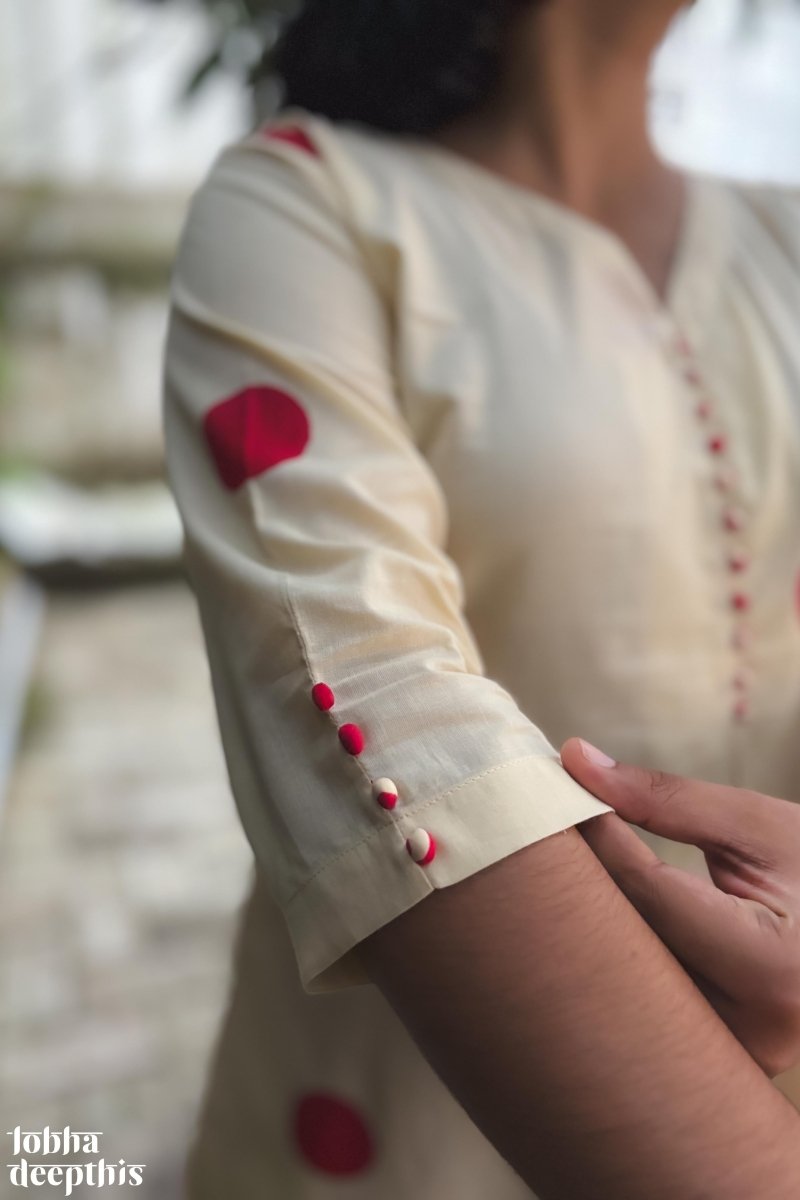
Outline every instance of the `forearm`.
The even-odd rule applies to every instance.
[[[543,1200],[722,1200],[787,1200],[800,1194],[800,1117],[774,1089],[713,1012],[678,965],[614,885],[575,830],[538,843],[453,887],[438,892],[374,935],[362,947],[365,963],[436,1069],[485,1134]]]

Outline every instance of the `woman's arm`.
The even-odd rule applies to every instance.
[[[169,472],[186,532],[187,565],[199,599],[229,770],[245,829],[292,938],[303,982],[309,990],[359,981],[355,948],[378,930],[368,965],[453,1086],[500,1147],[538,1186],[574,1200],[588,1196],[712,1197],[705,1180],[738,1159],[744,1127],[753,1135],[742,1181],[760,1180],[771,1200],[782,1199],[768,1172],[791,1178],[788,1164],[764,1161],[781,1150],[792,1116],[659,945],[575,833],[551,837],[609,809],[567,775],[543,734],[498,683],[487,677],[463,610],[464,584],[446,549],[448,514],[442,487],[413,440],[398,397],[392,315],[366,266],[336,172],[327,166],[326,130],[310,126],[308,144],[255,137],[223,157],[192,205],[175,268],[166,358],[165,423]],[[434,858],[409,853],[425,831],[436,841]],[[336,703],[314,700],[318,683],[327,684]],[[397,800],[387,808],[379,801],[387,779]],[[361,746],[345,736],[347,724],[362,729]],[[734,1133],[727,1155],[721,1145],[727,1127]]]
[[[451,888],[442,890],[371,936],[360,948],[364,963],[434,1067],[485,1134],[543,1200],[786,1200],[800,1196],[800,1119],[734,1039],[680,967],[623,896],[575,829],[527,848]]]

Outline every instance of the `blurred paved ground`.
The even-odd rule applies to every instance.
[[[0,1134],[19,1124],[30,1129],[73,1127],[105,1131],[101,1146],[107,1159],[147,1163],[143,1200],[172,1200],[209,1050],[225,994],[233,918],[247,882],[250,857],[229,796],[213,713],[208,677],[192,599],[180,583],[50,601],[36,682],[35,718],[14,774],[0,841]],[[97,1191],[72,1193],[81,1200]]]

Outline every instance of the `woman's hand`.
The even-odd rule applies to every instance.
[[[800,805],[749,791],[696,781],[617,763],[575,737],[563,745],[561,756],[565,768],[585,787],[616,810],[583,824],[580,831],[611,876],[674,955],[681,961],[731,1030],[768,1075],[774,1076],[800,1062]],[[663,863],[625,822],[679,842],[696,844],[704,853],[713,883]]]

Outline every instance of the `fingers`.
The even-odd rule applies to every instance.
[[[717,987],[741,1000],[750,979],[756,992],[760,986],[758,965],[764,954],[764,936],[755,904],[720,891],[710,882],[667,865],[616,815],[608,814],[591,820],[580,827],[582,835],[611,876],[654,931],[689,971],[712,981]]]
[[[800,875],[800,807],[744,790],[693,780],[624,764],[618,764],[580,739],[574,738],[565,743],[561,752],[562,763],[578,782],[614,808],[620,816],[644,829],[679,842],[695,844],[705,851],[719,853],[747,863],[766,873],[782,866]]]

